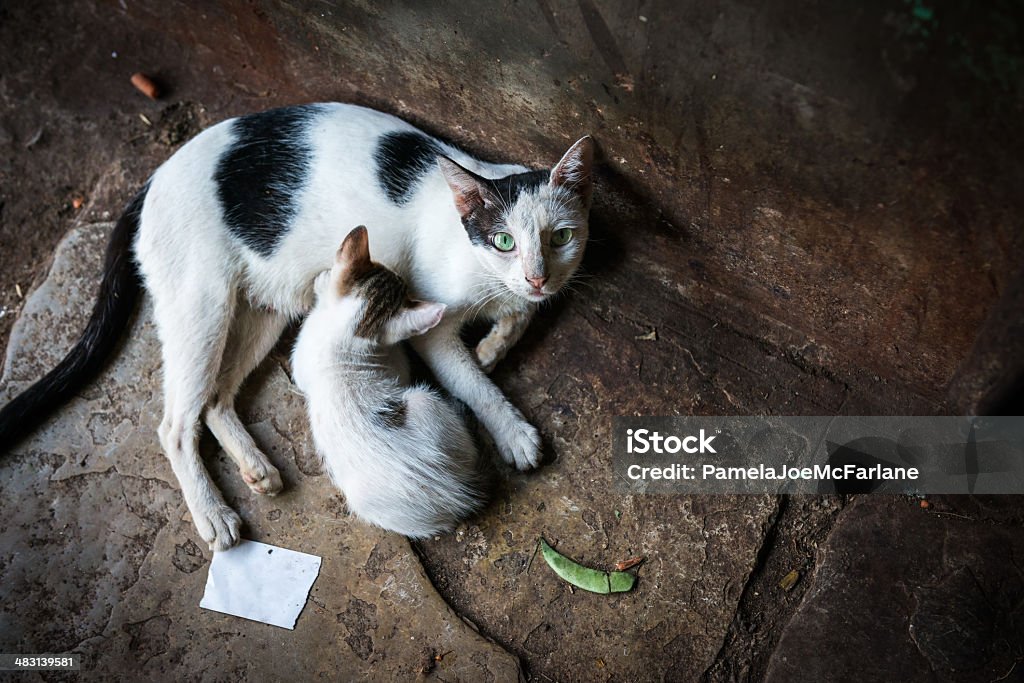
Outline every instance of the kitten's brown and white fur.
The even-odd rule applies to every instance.
[[[314,441],[333,483],[344,492],[349,511],[366,522],[418,539],[449,530],[483,504],[481,465],[475,446],[460,415],[445,399],[425,385],[409,386],[407,362],[399,342],[425,333],[442,321],[445,304],[409,301],[406,285],[396,273],[370,260],[367,230],[361,226],[350,233],[338,251],[334,267],[315,280],[316,303],[300,331],[292,356],[293,379],[306,396]]]

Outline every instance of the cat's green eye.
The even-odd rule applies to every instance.
[[[508,252],[514,249],[515,245],[515,241],[512,235],[507,232],[498,232],[493,235],[491,239],[492,243],[499,251]]]
[[[563,246],[569,243],[574,238],[574,231],[570,228],[563,228],[555,231],[552,235],[552,244],[557,247]]]

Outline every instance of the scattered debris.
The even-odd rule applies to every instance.
[[[926,499],[921,499],[919,503],[920,508],[925,509],[929,509],[931,506],[931,502]]]
[[[421,657],[421,664],[419,670],[420,675],[426,675],[432,673],[438,664],[442,662],[446,656],[453,653],[453,650],[437,654],[432,648],[425,648]]]
[[[544,558],[547,563],[557,575],[572,585],[594,593],[607,594],[615,592],[625,592],[634,588],[636,577],[632,574],[620,571],[607,572],[585,567],[560,554],[549,545],[542,537],[539,542]]]
[[[23,294],[19,284],[15,282],[15,290],[17,295],[19,299],[24,299]]]
[[[149,98],[155,100],[159,98],[160,92],[156,83],[146,75],[140,72],[136,72],[131,77],[131,82],[133,86]]]
[[[788,592],[793,589],[800,579],[800,574],[798,570],[793,570],[786,574],[779,583],[779,587]]]
[[[71,203],[73,209],[76,210],[80,209],[83,205],[85,200],[81,195],[77,195],[72,198]]]
[[[651,331],[643,335],[635,336],[635,340],[648,341],[657,341],[658,337],[656,328],[652,328]]]
[[[190,139],[202,129],[197,113],[197,107],[187,103],[176,103],[168,106],[161,112],[161,119],[158,125],[160,129],[158,142],[167,146],[175,147]]]
[[[151,127],[153,125],[152,122],[145,114],[139,113],[139,117],[143,123],[147,126]]]
[[[431,649],[425,648],[421,657],[419,671],[420,675],[426,675],[431,673],[439,660],[439,656],[434,653]]]
[[[622,516],[622,512],[621,511],[616,509],[617,510],[614,510],[615,519],[620,520]]]
[[[638,556],[626,560],[620,561],[615,564],[615,569],[618,571],[624,571],[639,565],[645,561],[645,557]]]

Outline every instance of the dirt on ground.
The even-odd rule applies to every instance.
[[[283,423],[274,401],[290,401],[283,353],[271,359],[251,388],[244,417],[300,492],[270,510],[233,483],[223,455],[210,448],[214,469],[256,538],[315,542],[332,565],[300,644],[333,652],[352,675],[414,674],[422,653],[394,635],[443,629],[480,661],[436,660],[432,675],[507,675],[518,667],[534,680],[821,680],[836,670],[792,667],[817,652],[842,652],[847,671],[869,660],[880,678],[908,680],[1007,680],[1020,658],[1020,570],[1011,571],[1023,536],[1015,498],[943,497],[926,510],[912,497],[648,497],[613,495],[607,459],[611,416],[637,414],[931,414],[974,409],[991,378],[1019,366],[1009,340],[994,334],[977,369],[977,396],[958,388],[986,322],[1019,318],[1011,298],[1021,265],[1023,59],[1015,6],[996,0],[983,11],[923,0],[759,7],[733,3],[508,2],[483,12],[471,5],[334,6],[303,0],[209,4],[70,1],[3,4],[0,20],[0,346],[69,229],[93,260],[105,226],[153,170],[196,132],[229,116],[302,101],[337,100],[378,106],[493,159],[549,164],[579,134],[594,133],[603,152],[584,287],[545,310],[495,378],[544,434],[550,462],[534,476],[509,473],[488,511],[450,536],[410,545],[390,537],[367,537],[329,494],[298,424]],[[146,346],[116,371],[145,377],[124,406],[110,377],[85,394],[4,470],[11,490],[33,491],[42,512],[49,495],[83,503],[85,514],[69,502],[44,524],[25,518],[2,528],[26,556],[52,562],[52,585],[18,574],[40,623],[17,622],[25,641],[42,647],[47,637],[105,652],[108,673],[138,665],[137,649],[169,676],[197,653],[188,627],[205,556],[155,444],[154,349]],[[641,553],[649,558],[633,601],[589,602],[529,563],[541,534],[581,561],[597,565]],[[203,649],[204,664],[224,678],[253,671],[238,653],[274,642],[265,632],[204,616],[199,631],[231,646]],[[17,381],[26,383],[56,351],[21,348]],[[68,292],[76,308],[59,319],[52,344],[66,344],[89,296]],[[66,579],[86,595],[63,613],[48,591]],[[960,642],[942,640],[945,627],[980,604],[984,619],[964,621]],[[129,80],[141,70],[162,90],[159,100],[147,99]],[[47,550],[66,526],[68,551],[86,559],[69,562]],[[132,424],[143,407],[137,428],[106,442],[122,417]],[[412,626],[419,599],[429,602],[430,618]],[[94,631],[59,630],[69,615]],[[406,602],[394,582],[415,587]],[[80,451],[59,444],[81,438]]]

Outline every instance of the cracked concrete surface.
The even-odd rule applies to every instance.
[[[944,497],[927,510],[898,497],[873,496],[860,499],[844,510],[826,544],[821,548],[813,585],[785,630],[770,661],[766,680],[773,683],[878,680],[963,682],[1021,680],[1020,665],[1024,655],[1024,540],[1017,519],[984,520],[974,509],[965,515],[954,508],[966,498]]]
[[[780,529],[778,499],[770,496],[635,496],[619,493],[604,462],[611,416],[627,411],[656,412],[684,393],[705,408],[728,412],[738,399],[727,390],[701,395],[719,356],[697,346],[672,325],[658,324],[655,336],[622,313],[614,270],[592,300],[571,299],[545,314],[496,376],[541,430],[555,457],[534,475],[509,472],[490,507],[452,534],[416,545],[350,521],[340,497],[329,487],[310,444],[302,402],[277,354],[254,375],[242,397],[242,414],[255,438],[282,472],[287,491],[274,499],[256,496],[243,484],[228,459],[209,438],[205,448],[213,475],[246,523],[245,537],[321,555],[325,563],[294,634],[198,609],[210,554],[193,528],[155,434],[161,411],[157,346],[147,301],[110,369],[15,451],[0,470],[2,490],[18,492],[0,500],[0,648],[9,651],[74,651],[83,653],[89,671],[115,675],[141,667],[153,677],[186,678],[197,664],[214,680],[241,676],[334,675],[379,679],[415,675],[434,654],[446,654],[435,668],[441,680],[516,680],[523,658],[532,674],[563,680],[723,679],[722,657],[738,658],[735,622],[753,575],[786,567],[763,557],[766,538]],[[79,223],[61,241],[47,279],[30,295],[11,336],[0,400],[6,400],[57,361],[84,323],[111,223]],[[843,536],[865,525],[848,519],[842,514],[818,573],[804,581],[812,587],[782,634],[768,673],[790,681],[807,657],[798,649],[836,628],[834,594],[871,584],[869,578],[850,582],[848,562],[835,569],[834,554],[872,547],[868,540]],[[634,592],[607,597],[573,591],[533,557],[540,536],[579,561],[601,567],[635,555],[647,557]],[[868,401],[846,387],[787,364],[775,369],[781,386],[801,387],[790,400]],[[798,517],[798,524],[817,519],[822,529],[791,528],[790,540],[806,542],[835,523],[834,505]],[[761,353],[726,330],[736,367],[750,367]],[[604,346],[623,351],[600,367],[578,349]],[[949,657],[949,643],[925,641],[935,657]],[[902,629],[873,622],[883,640]],[[871,614],[852,605],[838,608],[854,618]],[[667,306],[652,289],[647,306]],[[883,660],[878,672],[903,670]],[[804,627],[810,613],[825,621]],[[897,518],[887,507],[881,519]]]
[[[244,672],[263,675],[331,670],[350,676],[388,677],[415,672],[425,651],[448,653],[438,667],[463,680],[515,680],[518,658],[475,633],[442,602],[408,542],[349,521],[340,497],[329,488],[310,443],[301,398],[274,357],[253,377],[242,401],[243,415],[256,440],[282,472],[288,490],[281,496],[263,499],[248,491],[224,454],[210,441],[208,462],[227,499],[244,517],[247,537],[324,556],[324,567],[294,635],[198,609],[209,554],[191,525],[172,474],[155,438],[161,411],[158,352],[148,304],[144,303],[123,348],[104,375],[17,449],[0,471],[4,489],[19,493],[0,502],[3,623],[1,649],[24,651],[47,649],[83,652],[91,670],[114,674],[140,665],[163,676],[184,675],[198,658],[214,678]],[[541,351],[534,336],[498,376],[545,434],[558,458],[534,475],[511,474],[488,510],[448,537],[418,545],[435,582],[473,624],[531,661],[533,670],[561,678],[608,676],[637,680],[649,677],[652,660],[674,677],[694,678],[710,666],[719,650],[777,504],[773,497],[636,497],[617,494],[608,469],[599,465],[610,437],[608,415],[619,409],[601,373],[567,357],[561,335],[579,326],[578,314],[563,310],[560,323],[537,327],[549,337]],[[4,402],[50,366],[74,340],[90,304],[110,223],[78,223],[58,247],[49,276],[30,296],[12,333],[0,398]],[[580,560],[601,567],[637,554],[648,557],[635,592],[610,598],[571,591],[540,562],[530,565],[538,536]],[[633,326],[584,325],[574,333],[635,336]],[[271,643],[289,643],[290,660],[273,653]],[[548,364],[560,364],[561,372],[545,381]],[[648,373],[658,372],[659,362],[649,361]],[[522,355],[544,355],[533,364]],[[251,654],[267,648],[266,659]]]
[[[228,500],[244,517],[247,537],[323,556],[323,566],[294,632],[199,609],[210,554],[192,526],[171,471],[154,437],[160,414],[158,354],[149,308],[144,304],[116,360],[105,375],[5,459],[0,476],[0,622],[0,652],[80,652],[89,675],[116,676],[142,671],[148,679],[177,680],[306,679],[415,678],[428,655],[448,653],[436,666],[440,675],[461,680],[516,680],[520,671],[516,658],[475,632],[442,602],[406,540],[351,522],[339,497],[311,461],[303,404],[281,366],[268,362],[252,383],[246,414],[254,437],[282,472],[288,489],[276,498],[257,497],[248,490],[223,452],[211,452],[208,464]],[[59,245],[49,278],[30,296],[12,333],[0,399],[4,402],[70,346],[89,309],[111,223],[78,224]]]

